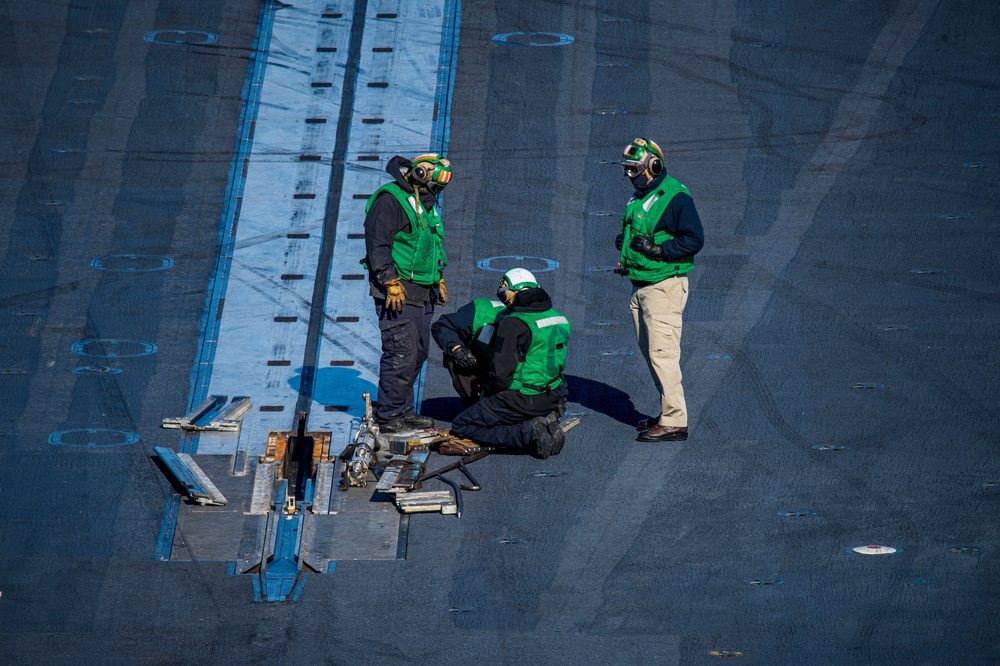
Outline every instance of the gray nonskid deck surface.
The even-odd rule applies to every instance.
[[[887,3],[715,2],[464,2],[449,140],[455,175],[443,198],[451,311],[474,297],[492,296],[502,268],[519,262],[533,271],[574,325],[567,370],[571,410],[582,414],[561,455],[548,460],[494,455],[472,465],[483,491],[465,493],[463,517],[412,514],[401,561],[397,516],[367,488],[331,495],[338,514],[317,517],[316,557],[335,562],[335,573],[311,576],[294,604],[254,603],[250,577],[227,574],[257,548],[262,516],[248,516],[257,443],[243,476],[232,476],[233,455],[194,456],[229,501],[227,507],[180,506],[170,562],[155,558],[172,486],[151,457],[153,446],[179,447],[179,432],[159,428],[161,419],[186,413],[248,66],[260,7],[234,2],[0,3],[1,63],[0,223],[0,322],[0,485],[9,497],[0,510],[0,648],[13,664],[302,662],[341,664],[712,664],[985,664],[998,662],[1000,464],[995,453],[1000,269],[997,255],[1000,10],[985,3],[921,0]],[[656,408],[657,398],[630,328],[627,281],[613,274],[618,217],[631,191],[614,160],[634,136],[649,136],[667,150],[667,170],[692,190],[708,239],[693,272],[682,347],[692,437],[685,443],[649,445],[634,442],[634,422]],[[445,426],[460,408],[435,349],[426,373],[422,410]],[[217,45],[158,45],[144,36],[167,29],[218,34]],[[861,555],[852,548],[891,545],[894,554]],[[212,447],[237,446],[235,436],[212,435]],[[327,10],[352,20],[350,2]],[[381,543],[387,558],[369,559]]]

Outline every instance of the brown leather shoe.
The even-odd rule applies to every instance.
[[[680,441],[688,439],[688,431],[687,427],[679,427],[654,425],[650,428],[639,433],[635,441],[646,442]]]
[[[636,428],[639,430],[647,430],[659,424],[659,419],[658,415],[653,417],[649,417],[641,420],[637,423]]]

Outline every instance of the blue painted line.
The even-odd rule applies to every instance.
[[[437,109],[437,117],[434,122],[432,132],[430,150],[447,156],[450,139],[450,115],[456,74],[461,20],[461,0],[446,0],[444,11],[444,18],[442,30],[442,43],[434,108]]]
[[[225,206],[222,213],[219,234],[220,251],[210,279],[205,313],[200,324],[200,351],[192,371],[188,411],[207,397],[213,361],[221,323],[219,315],[219,302],[226,290],[233,254],[238,213],[245,185],[242,165],[249,156],[252,145],[252,128],[258,113],[261,90],[274,21],[275,3],[264,1],[258,19],[258,27],[252,47],[248,72],[241,95],[244,100],[239,123],[239,134],[229,172]],[[161,561],[169,561],[181,499],[173,493],[168,500],[156,549],[156,558]],[[182,438],[181,452],[194,453],[197,445],[183,446],[190,438]]]
[[[219,234],[220,251],[209,283],[210,287],[206,303],[205,314],[200,325],[200,352],[192,373],[189,410],[204,400],[208,393],[212,367],[221,324],[219,313],[220,300],[226,292],[236,237],[236,231],[246,180],[243,170],[244,161],[249,158],[253,141],[253,126],[258,114],[261,91],[266,67],[276,8],[275,3],[264,1],[258,21],[258,29],[251,50],[251,58],[245,83],[241,95],[244,102],[239,123],[239,134],[229,172],[225,206],[222,213]]]
[[[444,11],[444,19],[442,27],[442,42],[438,70],[434,107],[438,113],[433,121],[430,145],[430,151],[447,156],[450,139],[450,116],[457,65],[461,19],[461,0],[446,0]],[[425,360],[414,386],[414,409],[419,413],[421,409],[427,365]]]
[[[160,533],[158,538],[155,557],[158,561],[165,562],[170,560],[173,539],[176,527],[176,521],[181,501],[179,495],[172,493],[167,502],[164,512]]]

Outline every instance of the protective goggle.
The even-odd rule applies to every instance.
[[[641,147],[631,144],[625,149],[621,164],[625,173],[628,177],[632,178],[645,171],[653,155],[651,152]]]
[[[425,186],[431,191],[435,193],[439,192],[450,182],[452,175],[451,165],[449,160],[436,154],[427,154],[414,158],[411,163],[410,171],[417,182]]]
[[[647,147],[649,144],[643,139],[638,139],[625,148],[621,164],[625,173],[629,178],[633,178],[637,176],[648,169],[653,160],[663,160],[655,152]]]

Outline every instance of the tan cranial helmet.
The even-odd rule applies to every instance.
[[[414,158],[411,162],[407,175],[415,185],[426,188],[433,194],[439,193],[451,179],[452,175],[451,164],[449,160],[437,154],[425,154]]]

